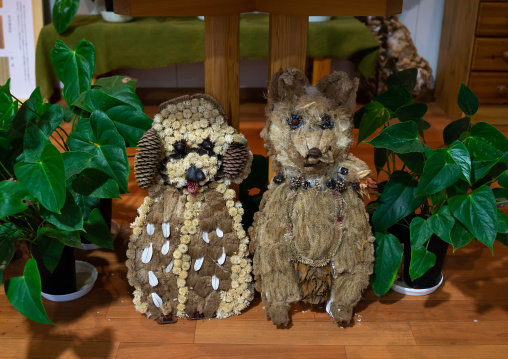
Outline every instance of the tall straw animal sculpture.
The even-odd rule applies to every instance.
[[[287,326],[290,322],[289,311],[291,303],[299,301],[324,305],[335,322],[350,322],[354,307],[359,300],[373,270],[373,238],[362,196],[369,182],[370,171],[365,163],[347,152],[353,142],[352,123],[358,80],[351,81],[344,72],[336,72],[321,79],[315,87],[309,85],[307,78],[297,69],[290,68],[275,74],[271,81],[268,94],[267,121],[261,135],[264,140],[268,155],[272,158],[276,174],[264,195],[250,231],[251,242],[250,249],[254,256],[255,287],[260,293],[269,318],[277,325]]]
[[[127,253],[128,281],[134,288],[134,303],[137,310],[162,323],[174,322],[174,316],[191,318],[216,317],[223,318],[236,314],[248,306],[253,296],[251,272],[252,268],[248,254],[248,239],[241,222],[243,211],[241,204],[235,201],[236,192],[228,187],[232,181],[239,183],[249,174],[253,155],[248,149],[246,139],[226,123],[223,110],[214,98],[206,95],[183,96],[163,103],[155,116],[153,126],[139,142],[139,150],[135,158],[135,173],[139,186],[149,190],[148,195],[138,210],[139,214],[132,226],[133,230]]]

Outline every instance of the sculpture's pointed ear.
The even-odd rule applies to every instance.
[[[292,101],[305,93],[305,88],[309,86],[309,82],[305,75],[296,68],[289,68],[284,71],[281,69],[273,75],[270,84],[268,94],[268,99],[270,104],[287,100]]]
[[[345,109],[348,114],[352,114],[354,112],[356,105],[356,98],[359,82],[358,78],[350,80],[348,75],[345,72],[337,71],[320,79],[316,85],[316,88],[324,94],[328,98],[334,101]]]

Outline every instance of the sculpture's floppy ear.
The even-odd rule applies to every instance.
[[[345,72],[337,71],[320,79],[316,85],[316,88],[324,94],[329,99],[335,101],[338,105],[343,107],[350,116],[354,112],[356,104],[356,95],[359,83],[358,77],[350,80],[348,75]]]
[[[143,135],[138,144],[138,151],[135,156],[134,161],[134,168],[136,181],[138,182],[139,187],[146,189],[150,187],[153,183],[158,174],[161,163],[164,156],[164,148],[160,138],[156,130],[151,128]]]
[[[252,163],[253,156],[243,135],[239,134],[235,134],[233,137],[233,141],[227,149],[222,162],[223,169],[225,176],[233,182],[240,183],[249,175]]]
[[[274,103],[288,100],[292,101],[305,93],[305,88],[309,86],[309,82],[305,75],[296,68],[289,68],[284,71],[281,69],[273,75],[269,87],[268,98],[270,106]]]

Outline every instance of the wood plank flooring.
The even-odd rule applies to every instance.
[[[99,277],[93,290],[83,298],[67,303],[56,303],[43,300],[49,316],[57,324],[52,326],[33,323],[15,311],[8,302],[2,289],[0,293],[0,358],[171,358],[175,357],[200,358],[212,357],[231,358],[424,358],[506,358],[508,349],[508,249],[496,243],[493,256],[485,246],[469,246],[448,255],[444,271],[444,284],[434,293],[425,297],[408,297],[391,291],[379,299],[369,288],[355,311],[354,321],[348,325],[334,325],[324,308],[315,308],[302,304],[294,305],[291,310],[293,325],[287,329],[278,329],[266,320],[263,306],[258,296],[249,308],[242,315],[222,320],[217,319],[196,321],[180,320],[175,324],[162,326],[136,312],[132,303],[132,290],[126,281],[125,252],[129,224],[133,220],[146,192],[137,187],[132,174],[128,185],[131,192],[114,201],[114,218],[123,228],[122,235],[117,238],[114,251],[100,250],[89,252],[76,250],[77,258],[91,263],[98,268]],[[241,106],[241,130],[246,136],[254,153],[265,154],[262,140],[258,137],[264,122],[264,109],[262,104],[246,104]],[[428,145],[433,148],[442,143],[441,131],[449,121],[437,106],[432,103],[426,119],[434,126],[427,134]],[[373,154],[368,144],[352,147],[352,152],[373,166]],[[3,274],[7,278],[21,273],[25,259],[21,258],[10,264]],[[146,107],[147,113],[153,117],[157,107]],[[129,154],[134,154],[136,149],[128,149]],[[508,127],[500,127],[507,134]]]

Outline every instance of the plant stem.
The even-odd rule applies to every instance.
[[[66,151],[66,149],[59,141],[59,140],[52,135],[49,136],[53,139],[54,139],[57,144],[65,151]]]
[[[14,178],[14,177],[6,168],[1,161],[0,164],[5,171],[10,177],[10,178]],[[0,87],[1,89],[1,85]]]

